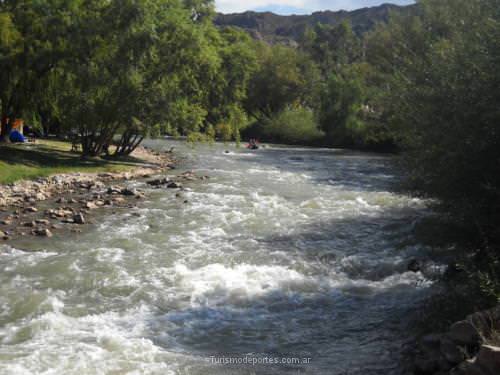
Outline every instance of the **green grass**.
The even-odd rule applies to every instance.
[[[79,153],[71,152],[71,144],[67,142],[43,140],[38,140],[36,144],[0,144],[0,184],[5,184],[25,179],[33,179],[61,173],[78,172],[121,172],[133,169],[144,164],[143,161],[130,157],[123,159],[108,159],[96,158],[89,160],[82,160]]]

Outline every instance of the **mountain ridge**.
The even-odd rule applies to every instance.
[[[215,24],[219,27],[225,27],[234,26],[245,30],[251,34],[255,39],[263,40],[273,44],[278,43],[293,44],[298,42],[306,29],[309,27],[313,27],[317,24],[335,25],[346,20],[350,22],[356,34],[360,35],[372,29],[378,22],[387,22],[391,12],[397,13],[414,12],[417,6],[416,4],[403,6],[385,3],[378,6],[361,8],[356,10],[348,11],[344,10],[334,11],[327,10],[314,12],[307,15],[280,15],[270,12],[264,12],[248,11],[241,13],[232,13],[226,14],[218,13],[215,19]]]

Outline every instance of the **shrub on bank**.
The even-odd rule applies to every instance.
[[[300,108],[287,109],[273,116],[269,119],[255,123],[244,131],[243,135],[248,138],[258,138],[262,141],[269,142],[288,144],[318,145],[323,141],[324,133],[318,127],[314,114],[311,110],[300,107]]]

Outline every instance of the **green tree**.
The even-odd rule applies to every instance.
[[[12,121],[24,115],[30,115],[30,111],[34,111],[34,98],[45,94],[44,79],[65,57],[68,45],[66,36],[71,32],[73,19],[72,14],[76,7],[77,2],[70,0],[51,0],[33,1],[29,0],[21,1],[7,0],[0,2],[0,97],[1,137],[2,141],[8,141],[8,136],[12,127]]]
[[[248,113],[259,120],[268,119],[292,105],[299,105],[307,107],[315,106],[315,93],[319,78],[317,67],[307,55],[295,49],[279,45],[271,46],[260,44],[257,50],[258,56],[258,69],[252,77],[249,84],[247,100],[245,102],[245,108]]]

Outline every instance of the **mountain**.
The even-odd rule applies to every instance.
[[[294,44],[299,41],[304,32],[307,27],[313,27],[319,23],[323,24],[334,25],[346,20],[350,21],[356,34],[361,34],[372,29],[378,22],[387,22],[391,12],[414,12],[417,5],[399,6],[391,4],[384,4],[375,7],[364,8],[352,11],[322,11],[313,13],[310,15],[293,15],[287,16],[279,15],[269,12],[260,12],[248,11],[243,13],[225,14],[218,14],[215,19],[215,24],[220,27],[235,26],[243,29],[249,32],[254,38],[266,41],[270,43],[279,43]]]

